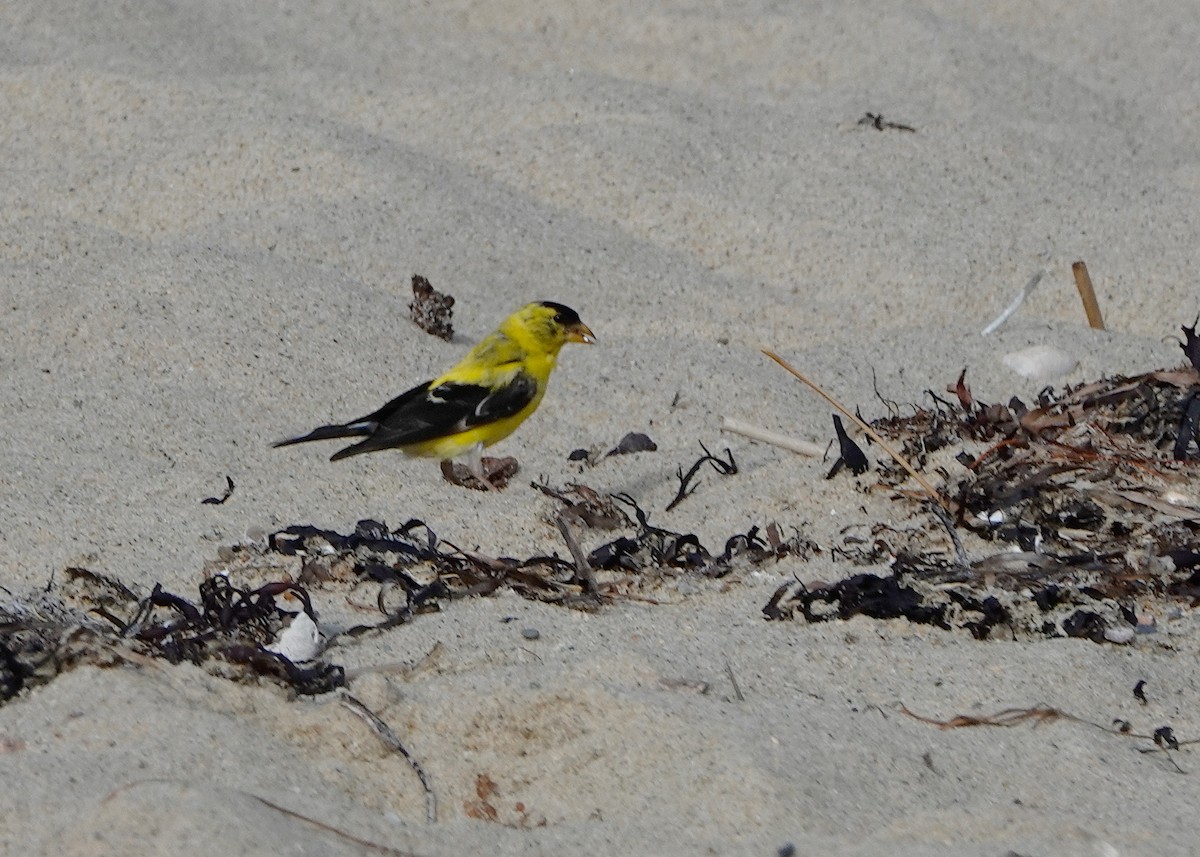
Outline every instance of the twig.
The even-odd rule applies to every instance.
[[[941,720],[916,714],[901,703],[900,712],[921,722],[936,726],[941,729],[949,729],[980,726],[1009,727],[1030,723],[1035,727],[1043,723],[1064,720],[1088,726],[1113,735],[1152,740],[1156,746],[1152,748],[1138,748],[1142,754],[1164,752],[1177,773],[1186,773],[1171,755],[1171,751],[1178,751],[1181,743],[1174,736],[1169,727],[1162,727],[1152,735],[1138,734],[1129,729],[1125,721],[1116,720],[1117,728],[1103,725],[1052,707],[1039,706],[1031,708],[1009,708],[990,716],[958,715],[948,720]]]
[[[403,851],[367,840],[302,813],[287,808],[253,793],[239,790],[233,790],[235,794],[256,801],[270,809],[373,852],[388,855],[392,857],[418,857],[413,852]],[[126,783],[112,790],[99,803],[104,805],[135,788],[150,784],[169,784],[190,787],[194,784],[189,780],[156,777],[140,779]]]
[[[867,112],[860,118],[856,124],[860,126],[869,126],[881,131],[889,129],[915,133],[916,131],[915,127],[910,126],[903,124],[885,120],[882,114]]]
[[[564,514],[560,513],[556,517],[556,524],[573,557],[578,577],[583,584],[584,590],[588,595],[595,595],[597,590],[594,572],[587,557],[575,536]]]
[[[413,852],[403,851],[367,840],[311,817],[282,806],[255,794],[243,792],[246,796],[255,800],[261,804],[284,815],[308,824],[373,852],[394,857],[417,857]]]
[[[733,688],[736,699],[740,702],[744,702],[745,698],[741,690],[737,681],[732,667],[728,660],[725,661],[725,670]]]
[[[1156,747],[1152,749],[1143,749],[1142,753],[1151,753],[1160,750],[1165,753],[1167,758],[1173,765],[1178,773],[1185,773],[1170,754],[1171,750],[1179,751],[1180,743],[1175,737],[1172,729],[1168,726],[1163,726],[1156,730],[1152,739]]]
[[[811,457],[818,457],[824,454],[824,447],[810,442],[794,438],[778,433],[766,430],[734,418],[723,417],[721,430]]]
[[[983,329],[981,335],[986,336],[994,332],[1006,322],[1020,307],[1047,273],[1045,269],[1041,269],[1034,274],[1022,290],[1004,310],[1001,314]]]
[[[916,480],[926,492],[944,508],[947,508],[947,502],[935,488],[922,476],[872,428],[855,414],[851,412],[818,385],[798,371],[779,355],[768,349],[762,349],[763,353],[823,398],[866,433]]]
[[[434,824],[437,820],[437,800],[426,773],[417,759],[404,747],[391,728],[360,701],[347,692],[343,691],[340,700],[344,706],[369,724],[386,747],[390,750],[403,756],[416,774],[424,790],[425,796],[427,821]]]
[[[1161,744],[1156,740],[1156,747],[1152,748],[1140,748],[1138,751],[1144,754],[1149,754],[1161,752],[1165,755],[1167,759],[1172,765],[1177,773],[1182,774],[1186,774],[1186,772],[1171,755],[1171,747]],[[1178,750],[1178,747],[1173,748]]]
[[[1093,329],[1105,330],[1105,326],[1100,309],[1086,265],[1083,261],[1077,261],[1072,264],[1072,269],[1078,290],[1082,300],[1089,325]]]
[[[916,714],[901,702],[900,709],[901,713],[921,722],[947,729],[977,726],[989,726],[1010,727],[1030,722],[1036,725],[1061,719],[1082,723],[1115,734],[1133,734],[1118,732],[1102,725],[1091,722],[1052,707],[1040,706],[1029,708],[1010,708],[989,716],[958,715],[948,720],[941,720]]]

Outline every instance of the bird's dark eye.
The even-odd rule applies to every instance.
[[[554,321],[559,324],[566,324],[566,319],[563,313],[557,313],[554,317]]]

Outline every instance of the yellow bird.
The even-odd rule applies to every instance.
[[[498,329],[479,342],[462,361],[439,377],[410,389],[372,413],[346,423],[319,427],[306,434],[278,441],[276,447],[334,438],[363,437],[361,441],[332,454],[331,461],[378,450],[397,449],[411,456],[429,457],[446,462],[455,458],[464,458],[472,474],[491,487],[482,467],[482,450],[507,437],[536,410],[543,397],[560,350],[566,342],[595,343],[595,336],[575,311],[559,303],[545,301],[528,304],[504,320]]]

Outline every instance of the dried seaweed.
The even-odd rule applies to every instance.
[[[957,402],[932,397],[934,404],[905,417],[894,414],[871,425],[898,444],[902,455],[921,469],[935,468],[947,482],[948,512],[943,521],[955,551],[951,555],[934,527],[917,527],[910,533],[875,529],[873,541],[834,546],[833,556],[865,564],[891,563],[890,576],[858,575],[828,586],[787,585],[775,593],[763,611],[770,619],[803,616],[810,621],[861,614],[966,629],[981,639],[1001,628],[1014,635],[1083,637],[1097,641],[1128,642],[1140,628],[1135,613],[1148,602],[1173,598],[1200,605],[1200,578],[1194,546],[1200,536],[1200,498],[1195,495],[1200,458],[1192,446],[1200,413],[1200,370],[1185,367],[1079,385],[1058,393],[1047,387],[1030,406],[1015,398],[1002,406],[975,401],[962,375],[949,387]],[[899,489],[909,473],[884,461],[880,464],[879,487]],[[970,554],[961,537],[973,538]]]
[[[210,505],[222,505],[228,501],[232,495],[235,489],[235,485],[231,477],[226,475],[226,487],[220,497],[212,496],[206,498],[201,501],[201,504]]]
[[[667,506],[665,511],[670,511],[695,491],[699,486],[699,482],[695,485],[691,484],[701,468],[706,463],[710,464],[715,471],[724,476],[738,474],[738,469],[731,450],[727,448],[725,452],[726,460],[713,455],[701,442],[701,447],[704,451],[704,455],[697,460],[685,474],[681,466],[678,470],[678,478],[680,482],[680,486],[674,498]]]
[[[637,453],[647,451],[654,451],[658,449],[657,445],[647,434],[635,432],[629,432],[619,441],[617,445],[606,453],[604,457]]]
[[[867,457],[863,451],[848,435],[839,416],[835,414],[832,416],[839,448],[839,457],[827,474],[826,479],[832,479],[844,467],[848,468],[853,475],[860,475],[866,472],[870,466]]]
[[[859,415],[851,411],[817,383],[798,370],[782,357],[769,349],[762,349],[762,353],[777,363],[786,371],[811,389],[862,430],[875,442],[926,491],[928,495],[941,505],[946,506],[946,500],[913,465],[907,458],[899,453],[870,425],[863,421]]]
[[[226,576],[214,575],[199,585],[199,603],[193,603],[156,585],[148,598],[142,601],[132,620],[119,631],[120,636],[144,644],[149,653],[175,663],[187,660],[200,665],[214,657],[245,666],[255,675],[276,678],[301,694],[318,694],[330,691],[343,683],[341,667],[318,662],[308,666],[299,665],[266,647],[283,628],[283,611],[278,608],[275,599],[289,592],[299,599],[306,614],[315,621],[316,617],[307,591],[301,585],[288,581],[273,582],[251,589],[234,586]]]
[[[349,535],[307,526],[289,527],[270,536],[265,554],[242,556],[242,564],[270,564],[270,553],[303,558],[298,582],[307,585],[374,583],[382,586],[377,603],[385,618],[378,624],[356,626],[342,633],[349,636],[389,628],[458,598],[490,594],[504,587],[526,598],[590,610],[638,589],[645,591],[669,577],[686,574],[697,580],[724,578],[741,562],[758,564],[790,556],[805,560],[819,549],[796,530],[789,538],[774,524],[729,537],[720,551],[708,549],[695,534],[677,532],[652,524],[648,513],[628,494],[607,495],[577,483],[561,489],[538,483],[535,487],[562,505],[549,519],[563,534],[571,557],[535,556],[524,559],[490,556],[441,541],[425,523],[415,518],[394,531],[378,521],[361,521]],[[582,546],[592,532],[624,531],[588,551]],[[394,607],[395,593],[402,593],[403,602]]]
[[[351,628],[342,635],[355,635],[400,624],[422,612],[461,597],[490,594],[504,587],[526,598],[588,610],[637,591],[650,592],[666,578],[687,575],[695,580],[724,578],[741,562],[757,564],[792,556],[804,560],[819,550],[797,531],[787,538],[776,525],[756,527],[727,539],[720,552],[707,548],[695,534],[677,532],[652,524],[648,514],[629,494],[606,495],[578,484],[561,489],[535,485],[563,506],[549,518],[562,532],[572,558],[536,556],[525,559],[488,556],[443,542],[422,522],[414,519],[393,532],[378,522],[363,521],[348,536],[311,527],[291,527],[270,537],[267,550],[304,557],[299,581],[306,583],[371,581],[403,593],[404,601],[397,607],[387,607],[383,591],[379,600],[383,622]],[[581,546],[591,532],[614,529],[625,532],[589,550]],[[246,562],[265,562],[267,557],[247,557]]]
[[[730,536],[719,552],[707,548],[695,534],[676,532],[651,523],[648,513],[628,494],[607,495],[578,483],[563,489],[535,486],[563,505],[552,517],[564,535],[573,559],[538,555],[523,560],[490,556],[443,542],[425,522],[412,518],[396,530],[379,521],[363,520],[345,534],[308,525],[293,525],[271,534],[264,544],[222,548],[194,600],[156,586],[142,598],[118,581],[82,568],[66,568],[63,581],[32,597],[0,603],[0,703],[82,662],[103,665],[159,659],[172,663],[190,662],[235,681],[273,681],[300,695],[325,694],[345,684],[345,670],[321,657],[296,663],[275,649],[289,617],[301,611],[316,625],[313,589],[376,587],[375,605],[383,619],[350,627],[328,638],[326,648],[363,634],[385,631],[458,598],[491,594],[504,587],[528,598],[591,611],[620,598],[663,593],[662,582],[676,576],[701,581],[725,578],[741,563],[753,565],[793,557],[804,561],[820,549],[797,530],[787,537],[775,523]],[[586,553],[581,539],[598,530],[625,531]],[[705,457],[735,472],[735,463],[710,456]],[[264,582],[239,586],[242,577]]]
[[[1200,372],[1200,337],[1197,336],[1196,331],[1197,323],[1200,323],[1200,317],[1190,326],[1182,326],[1181,329],[1185,337],[1185,341],[1180,346],[1191,365],[1198,372]]]
[[[141,600],[120,583],[83,569],[68,569],[66,584],[46,590],[36,599],[19,599],[0,606],[0,701],[50,680],[78,663],[114,664],[123,660],[159,658],[175,664],[184,661],[211,667],[231,677],[246,680],[269,677],[302,694],[322,694],[342,684],[342,668],[318,661],[300,665],[266,647],[282,629],[287,611],[280,609],[276,599],[291,594],[311,618],[316,618],[306,589],[289,581],[269,583],[255,588],[238,588],[222,575],[212,576],[199,586],[199,599],[194,602],[156,586]]]
[[[1183,417],[1180,424],[1173,451],[1173,458],[1182,461],[1190,458],[1189,448],[1194,443],[1200,448],[1200,394],[1193,393],[1186,404]]]
[[[1137,701],[1144,705],[1148,704],[1148,700],[1145,693],[1146,680],[1139,680],[1133,689],[1133,695]]]

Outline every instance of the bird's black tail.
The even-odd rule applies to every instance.
[[[336,425],[330,425],[319,427],[304,435],[284,439],[274,443],[273,447],[279,447],[322,440],[351,437],[362,437],[370,435],[373,429],[369,426],[360,422]]]

